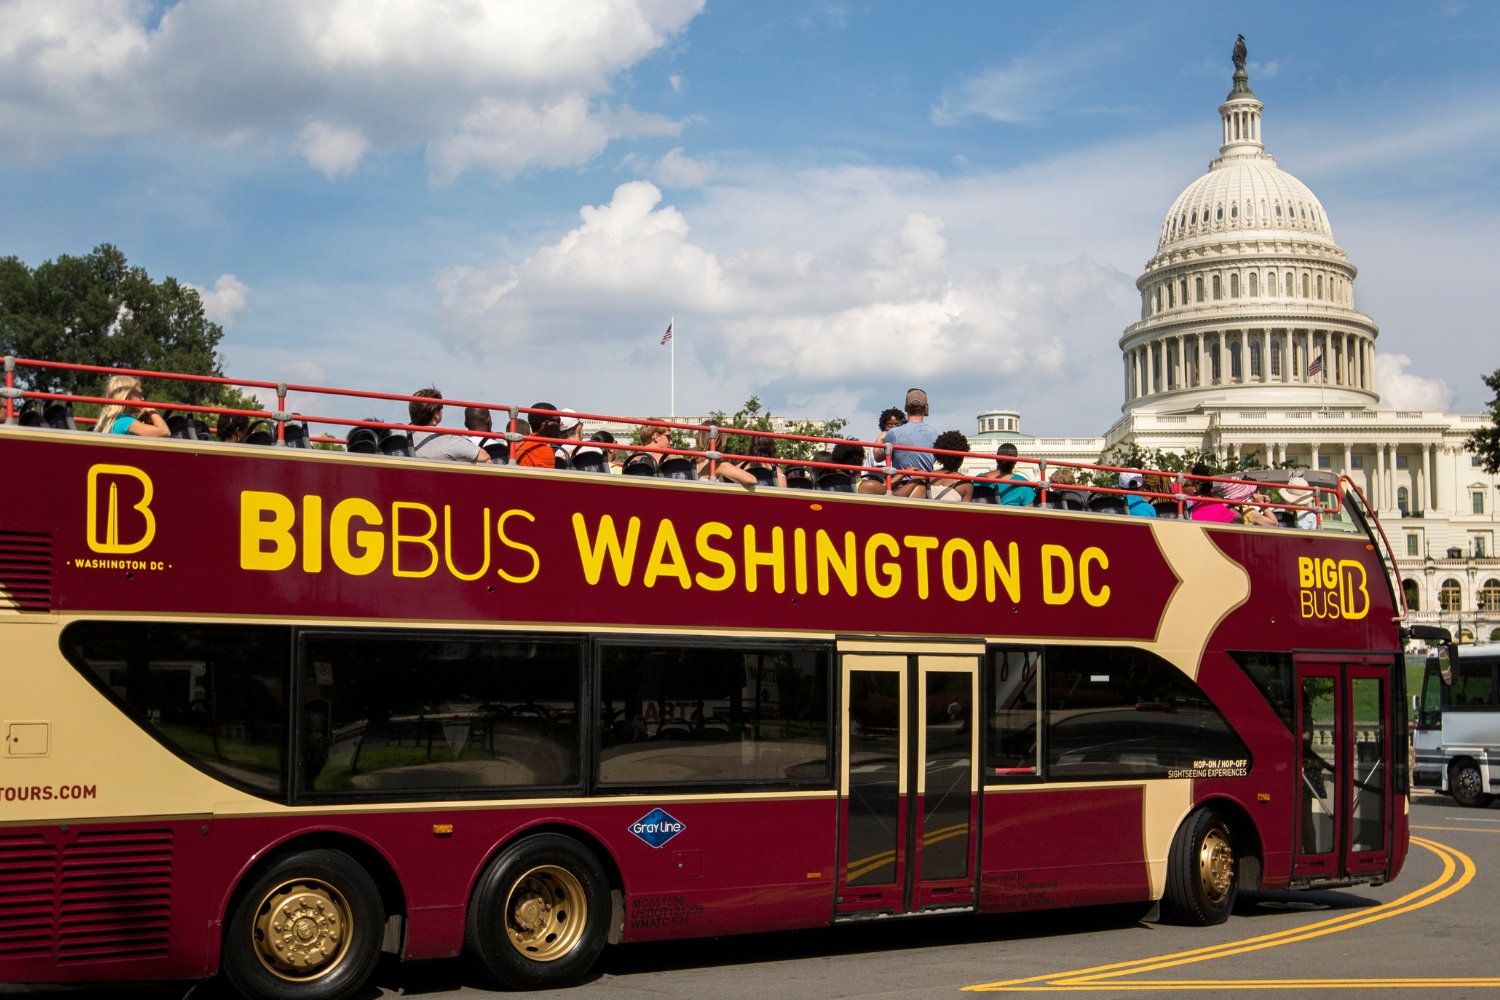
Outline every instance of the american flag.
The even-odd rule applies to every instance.
[[[672,340],[673,334],[673,328],[675,324],[675,319],[669,325],[660,342],[661,345],[665,345]]]
[[[1320,354],[1308,365],[1307,373],[1309,377],[1320,375],[1324,369],[1324,363],[1322,354]]]

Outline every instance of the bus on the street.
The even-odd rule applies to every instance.
[[[1226,920],[1240,890],[1380,884],[1398,877],[1409,846],[1402,607],[1384,537],[1352,483],[1309,479],[1319,501],[1248,500],[1293,515],[1277,527],[1191,519],[1197,478],[1178,473],[1151,517],[1126,516],[1124,504],[1047,505],[1046,464],[1020,457],[1037,506],[940,502],[849,490],[850,475],[891,483],[892,466],[800,465],[843,473],[824,489],[708,482],[691,469],[731,459],[714,446],[601,445],[631,456],[656,448],[655,474],[434,461],[410,457],[398,438],[421,427],[277,409],[257,443],[217,443],[194,428],[208,408],[168,403],[173,438],[87,433],[81,418],[0,427],[0,715],[0,983],[196,980],[221,974],[250,999],[338,1000],[359,990],[383,952],[411,961],[469,954],[495,984],[522,990],[573,984],[608,946],[871,921],[1159,901],[1163,919],[1206,926]],[[505,415],[495,451],[547,440],[515,431],[523,409],[475,403]],[[332,389],[239,382],[276,391],[310,412]],[[102,398],[15,390],[5,403],[100,403]],[[1097,495],[1120,497],[1111,469],[1079,463]],[[308,426],[348,428],[342,451],[320,449]],[[363,393],[356,412],[415,398]],[[950,474],[982,495],[995,476]],[[689,459],[683,479],[659,474],[671,456]],[[848,442],[781,434],[825,449]]]
[[[1467,645],[1437,646],[1427,659],[1421,689],[1414,698],[1415,725],[1412,739],[1414,750],[1413,784],[1450,794],[1460,806],[1485,808],[1500,794],[1500,707],[1496,695],[1496,670],[1500,668],[1500,644]],[[1457,655],[1450,660],[1448,649],[1455,649]]]

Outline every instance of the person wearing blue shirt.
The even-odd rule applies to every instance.
[[[1036,499],[1037,491],[1025,478],[1014,473],[1018,451],[1012,442],[1004,442],[998,447],[996,468],[988,477],[999,480],[996,503],[1005,506],[1032,506]]]
[[[1156,511],[1148,498],[1135,493],[1126,494],[1128,512],[1131,516],[1150,517],[1156,517]],[[1119,479],[1121,489],[1138,490],[1143,488],[1143,475],[1139,473],[1121,473]]]

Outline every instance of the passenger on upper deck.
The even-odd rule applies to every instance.
[[[1051,476],[1051,484],[1057,489],[1049,490],[1047,505],[1063,509],[1076,510],[1088,510],[1090,492],[1069,488],[1077,485],[1076,473],[1071,467],[1060,467]]]
[[[464,411],[464,420],[465,428],[472,431],[490,432],[493,428],[491,415],[489,410],[482,407],[466,407]],[[478,447],[483,450],[496,439],[474,434],[468,438]]]
[[[249,436],[249,419],[241,414],[220,414],[217,418],[215,430],[215,436],[220,442],[229,443],[244,443]]]
[[[927,393],[919,388],[912,388],[907,391],[905,408],[908,417],[907,422],[886,432],[884,439],[886,444],[931,448],[938,437],[938,433],[925,419],[929,412]],[[931,471],[934,467],[934,457],[929,453],[894,449],[891,454],[889,464],[897,470],[910,470]]]
[[[1305,478],[1299,474],[1295,473],[1288,478],[1287,485],[1279,490],[1283,502],[1305,507],[1315,506],[1318,502],[1318,494],[1313,491]],[[1305,530],[1315,530],[1318,525],[1317,513],[1311,510],[1298,510],[1290,513],[1294,514],[1296,527]]]
[[[926,492],[935,500],[946,502],[969,502],[973,493],[973,484],[967,481],[933,478],[928,481]],[[955,429],[938,435],[933,447],[942,450],[969,451],[969,444],[965,435]],[[958,473],[964,459],[960,456],[936,455],[936,465],[942,472]]]
[[[1136,493],[1129,493],[1125,495],[1128,514],[1141,517],[1156,517],[1157,514],[1149,499]],[[1120,489],[1137,490],[1144,488],[1144,477],[1142,473],[1136,472],[1120,473],[1119,479]]]
[[[425,435],[414,434],[413,455],[425,459],[481,463],[489,463],[489,455],[463,435],[434,432]],[[444,408],[441,404],[414,400],[409,403],[409,423],[419,427],[434,427],[441,423]],[[411,395],[427,399],[442,400],[442,394],[438,389],[429,387],[418,390]]]
[[[756,477],[733,462],[720,459],[713,467],[719,480],[753,487],[757,482]],[[717,448],[722,441],[722,437],[713,437],[710,428],[717,426],[713,421],[705,421],[702,425],[703,429],[696,432],[696,441],[695,450],[706,452]],[[703,458],[698,460],[697,473],[700,480],[709,480],[710,459]]]
[[[164,419],[155,410],[141,407],[140,402],[144,400],[139,379],[126,375],[117,375],[110,378],[105,387],[104,394],[108,399],[121,401],[103,406],[94,428],[96,432],[110,434],[131,434],[148,437],[169,437],[171,433]]]
[[[997,449],[996,467],[988,477],[998,479],[1002,485],[998,489],[997,504],[1008,506],[1031,506],[1035,501],[1037,494],[1036,489],[1029,485],[1029,481],[1014,472],[1016,463],[1013,459],[1019,456],[1017,447],[1012,442],[1003,442]]]
[[[512,452],[514,463],[521,466],[549,468],[556,468],[555,452],[548,442],[531,440],[517,443]],[[560,430],[560,420],[552,414],[541,412],[532,412],[529,417],[533,437],[556,438]],[[557,411],[557,407],[547,402],[537,402],[530,409],[534,411]]]
[[[1191,520],[1224,523],[1232,523],[1239,519],[1236,513],[1229,504],[1210,499],[1205,499],[1188,502],[1186,509],[1188,516]],[[1185,490],[1188,495],[1209,498],[1214,496],[1214,483],[1206,479],[1197,479],[1188,483]],[[1191,474],[1195,476],[1211,476],[1212,472],[1206,464],[1198,463],[1192,467]]]
[[[747,471],[754,475],[751,470],[758,466],[770,469],[774,478],[773,482],[766,484],[782,487],[786,487],[786,479],[784,469],[781,465],[768,462],[764,464],[754,462],[756,458],[775,460],[778,456],[776,439],[758,436],[751,439],[751,443],[748,450],[752,461],[746,463]]]
[[[565,443],[556,447],[555,454],[557,459],[571,462],[573,456],[578,448],[578,443],[583,440],[583,427],[581,419],[576,415],[576,411],[569,407],[564,407],[560,410],[559,429],[558,437]]]

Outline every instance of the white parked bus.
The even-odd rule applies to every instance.
[[[1428,657],[1415,714],[1413,786],[1438,789],[1453,796],[1459,805],[1484,808],[1500,795],[1500,703],[1497,699],[1497,672],[1500,668],[1500,644],[1458,647],[1441,645]],[[1451,662],[1449,649],[1458,654]]]

